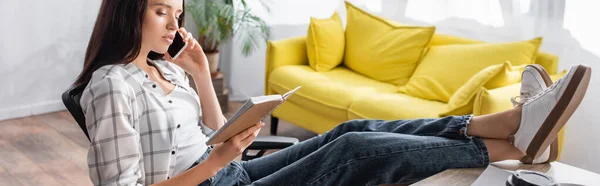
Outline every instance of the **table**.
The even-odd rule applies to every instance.
[[[551,176],[559,183],[570,183],[584,185],[600,185],[600,174],[599,174],[575,167],[559,162],[553,162],[549,164],[541,164],[535,165],[523,164],[515,160],[509,160],[492,163],[492,165],[506,170],[515,170],[519,169],[532,170],[546,173],[547,175]],[[486,168],[466,168],[464,169],[450,169],[442,172],[413,184],[414,186],[427,185],[443,185],[447,186],[454,185],[471,185]]]

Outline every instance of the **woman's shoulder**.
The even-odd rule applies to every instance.
[[[112,64],[108,65],[105,65],[96,70],[92,73],[92,80],[95,79],[101,79],[107,76],[114,78],[118,78],[119,77],[124,78],[126,74],[127,71],[125,69],[125,64]]]
[[[113,94],[115,93],[124,94],[128,96],[133,96],[134,94],[133,87],[130,82],[126,80],[131,74],[125,69],[125,65],[118,64],[116,65],[106,65],[100,68],[93,72],[92,76],[88,84],[85,88],[82,94],[81,101],[82,107],[85,102],[89,102],[92,97],[99,96],[105,94]]]
[[[130,84],[126,80],[130,79],[132,75],[130,71],[126,69],[126,64],[113,64],[111,65],[106,65],[100,68],[93,72],[90,82],[90,84],[95,85],[100,85],[105,86],[109,83],[114,84],[119,87],[121,87]],[[125,87],[130,87],[129,85]],[[131,65],[133,64],[128,64]]]

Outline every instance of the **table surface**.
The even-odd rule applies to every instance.
[[[600,185],[600,174],[589,171],[558,162],[553,162],[549,164],[541,164],[535,165],[523,164],[515,160],[508,160],[499,162],[492,163],[492,165],[506,170],[515,170],[519,169],[532,170],[546,173],[547,175],[551,176],[559,183],[567,183],[585,185]],[[442,172],[413,184],[414,186],[425,185],[444,185],[448,186],[453,185],[471,185],[486,168],[465,168],[463,169],[450,169]]]

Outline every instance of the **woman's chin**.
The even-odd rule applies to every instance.
[[[166,54],[168,50],[168,47],[164,48],[159,49],[161,50],[151,50],[154,51],[156,53],[162,54]]]

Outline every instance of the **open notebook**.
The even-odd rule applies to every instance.
[[[225,141],[248,128],[258,123],[268,116],[271,112],[281,104],[286,101],[288,97],[300,88],[302,87],[300,85],[294,89],[282,95],[270,95],[254,97],[251,97],[223,126],[212,135],[210,137],[206,144],[209,145],[217,144]]]

